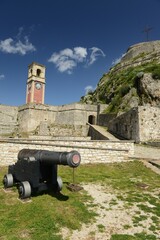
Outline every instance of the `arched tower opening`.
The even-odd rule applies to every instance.
[[[37,69],[37,75],[39,78],[41,74],[41,70],[39,69]]]

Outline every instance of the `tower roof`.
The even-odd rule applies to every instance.
[[[34,65],[37,65],[45,68],[45,65],[37,63],[38,62],[33,62],[27,66],[29,67],[29,68]]]

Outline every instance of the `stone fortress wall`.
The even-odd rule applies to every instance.
[[[1,118],[0,129],[4,123],[7,127],[11,124],[14,127],[9,130],[5,131],[5,127],[1,133],[1,135],[9,135],[13,133],[12,131],[21,133],[22,130],[33,134],[32,138],[22,139],[24,138],[0,138],[0,165],[7,166],[14,163],[17,159],[17,155],[20,150],[24,148],[35,149],[42,149],[56,151],[66,151],[77,150],[80,152],[82,160],[82,164],[91,163],[97,163],[118,162],[130,160],[134,153],[134,141],[127,141],[91,140],[87,138],[89,126],[85,124],[89,122],[93,124],[97,124],[97,112],[101,113],[106,106],[87,105],[75,103],[75,104],[60,106],[54,106],[30,104],[18,107],[13,107],[0,105],[1,116],[4,116]],[[48,129],[49,125],[53,129],[52,134],[55,133],[58,135],[49,140],[49,134],[51,133]],[[41,135],[39,140],[38,135],[36,140],[35,131],[39,126],[39,133],[43,135],[43,140]],[[73,136],[76,129],[75,139]],[[77,135],[77,130],[78,128],[79,135]],[[68,132],[68,130],[72,130],[72,132]],[[85,139],[81,139],[83,135]],[[61,139],[59,135],[63,136]],[[75,129],[72,129],[73,125]],[[8,116],[9,111],[10,115]]]
[[[153,59],[160,63],[160,42],[159,40],[157,41],[148,42],[136,44],[129,47],[126,53],[122,58],[119,64],[116,65],[111,71],[115,73],[122,70],[130,67],[134,67],[153,61]]]
[[[8,135],[15,131],[16,127],[17,128],[18,108],[18,107],[4,105],[0,105],[0,135],[4,135],[4,134]]]
[[[134,108],[133,108],[129,111],[119,116],[108,123],[108,129],[112,132],[123,138],[133,140],[138,143],[140,142],[153,141],[160,141],[160,108],[156,107],[138,106],[140,107]]]
[[[98,163],[117,162],[129,160],[134,154],[134,142],[144,142],[150,140],[160,140],[160,108],[154,107],[143,107],[143,106],[131,109],[130,111],[114,119],[108,117],[102,113],[106,106],[104,105],[101,106],[75,103],[75,104],[60,106],[56,106],[29,104],[18,107],[0,105],[0,127],[1,131],[0,146],[0,165],[8,165],[14,163],[17,159],[18,152],[23,148],[52,150],[57,151],[66,151],[77,150],[80,152],[82,159],[82,163]],[[97,136],[97,140],[91,140],[87,138],[89,126],[85,124],[88,122],[99,125],[106,126],[112,132],[126,139],[132,140],[134,141],[120,141],[100,140]],[[29,139],[17,138],[4,138],[1,136],[11,136],[15,132],[21,133],[22,131],[34,134]],[[49,140],[50,134],[55,135]],[[37,133],[34,130],[38,128]]]
[[[37,135],[48,136],[87,137],[89,128],[86,124],[88,121],[92,124],[96,124],[107,127],[109,131],[125,139],[132,140],[138,143],[148,141],[160,140],[160,108],[156,107],[145,106],[141,106],[132,109],[126,113],[121,115],[116,118],[107,117],[107,115],[102,113],[106,106],[102,105],[99,106],[95,105],[83,104],[75,103],[67,105],[59,106],[55,106],[36,104],[27,104],[19,107],[15,107],[3,105],[0,105],[0,135],[2,136],[15,137],[17,132],[21,136],[22,133],[26,133],[33,136]]]
[[[27,133],[35,135],[56,135],[56,131],[59,136],[59,131],[61,131],[61,135],[68,135],[70,131],[72,136],[73,131],[77,131],[81,132],[83,136],[86,135],[86,123],[89,122],[96,125],[97,119],[97,105],[88,105],[76,103],[60,106],[55,106],[38,104],[30,103],[19,107],[15,107],[3,105],[0,105],[0,135],[8,136],[12,134],[16,134]],[[98,106],[98,110],[100,113],[105,109],[105,105]],[[68,125],[68,132],[65,133],[67,128]]]

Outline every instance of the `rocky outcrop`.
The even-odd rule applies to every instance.
[[[140,81],[139,92],[145,96],[145,98],[143,104],[144,105],[146,104],[144,103],[148,103],[152,106],[159,106],[160,104],[160,79],[153,79],[152,75],[147,73],[140,79]]]
[[[106,109],[106,113],[117,113],[118,115],[128,111],[129,110],[134,107],[143,106],[148,105],[156,107],[160,107],[160,41],[153,41],[151,42],[145,42],[141,43],[131,46],[123,56],[120,62],[110,69],[108,73],[104,74],[100,80],[95,91],[81,98],[81,102],[88,103],[104,103],[109,105]]]

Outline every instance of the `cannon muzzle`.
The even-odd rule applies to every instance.
[[[73,168],[78,167],[81,161],[81,158],[79,152],[75,151],[67,152],[59,152],[44,150],[25,149],[22,149],[18,154],[18,160],[36,161],[40,161],[43,164],[48,164],[67,165]]]

